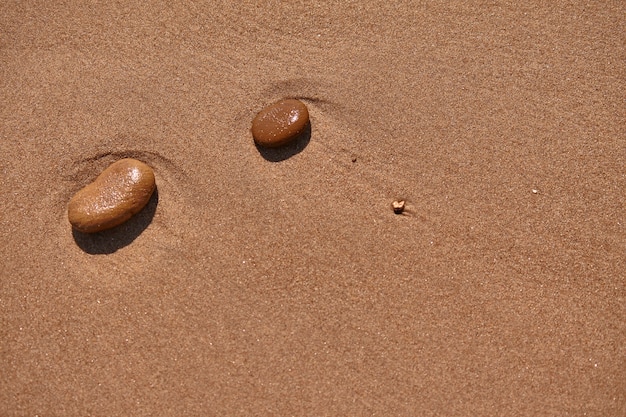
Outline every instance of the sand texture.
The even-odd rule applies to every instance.
[[[107,2],[3,0],[0,9],[0,416],[625,416],[626,405],[626,3],[622,1],[575,2],[557,1],[259,1],[113,1]],[[123,226],[91,236],[72,231],[66,215],[69,199],[113,162],[130,156],[153,167],[158,188],[144,210]],[[307,104],[311,130],[294,146],[270,150],[255,147],[249,128],[259,109],[288,96]],[[393,200],[406,200],[406,212],[394,215]]]

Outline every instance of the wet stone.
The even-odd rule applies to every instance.
[[[283,146],[293,142],[301,136],[309,124],[309,114],[306,105],[297,99],[283,99],[268,106],[261,110],[253,120],[251,129],[254,140],[257,145],[270,148]]]
[[[93,182],[77,192],[68,203],[68,219],[74,229],[84,233],[95,233],[115,227],[125,222],[145,207],[156,187],[153,170],[143,162],[128,158],[117,161],[104,170]]]

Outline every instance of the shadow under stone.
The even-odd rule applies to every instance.
[[[132,243],[150,224],[155,214],[158,203],[158,190],[156,188],[146,206],[126,222],[111,229],[100,232],[88,234],[77,231],[72,229],[73,238],[78,246],[85,252],[92,255],[103,254],[110,254]]]

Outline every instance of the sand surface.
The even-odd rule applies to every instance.
[[[383,1],[101,2],[4,0],[0,12],[0,416],[625,416],[626,406],[626,4],[622,1],[583,2]],[[68,199],[113,162],[126,156],[140,159],[154,168],[158,191],[144,211],[124,226],[93,237],[73,233],[66,214]],[[307,104],[311,117],[311,139],[292,151],[266,153],[255,147],[250,132],[251,118],[266,105],[283,97],[297,97]],[[407,200],[407,212],[396,216],[390,206],[395,199]]]

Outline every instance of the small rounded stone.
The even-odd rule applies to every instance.
[[[259,112],[253,120],[251,129],[254,140],[257,145],[265,147],[279,147],[290,143],[298,138],[305,130],[309,123],[309,114],[306,105],[297,99],[283,99],[268,106]]]
[[[85,233],[95,233],[115,227],[127,221],[135,214],[142,210],[148,202],[156,187],[154,173],[149,166],[138,160],[128,158],[117,161],[104,170],[93,182],[77,192],[68,203],[68,219],[75,230]]]

